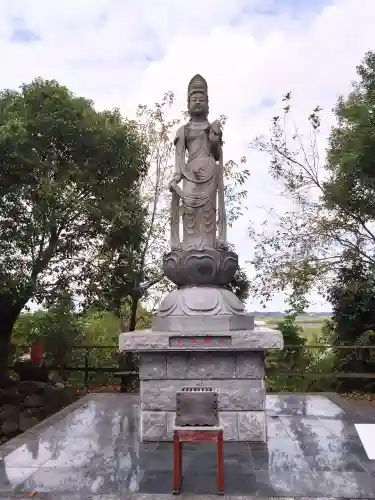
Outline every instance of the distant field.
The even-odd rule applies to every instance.
[[[299,323],[324,323],[324,321],[328,320],[329,318],[329,316],[298,316],[296,320]]]
[[[298,316],[296,322],[303,328],[303,332],[309,343],[314,342],[315,339],[321,335],[323,326],[325,321],[330,318],[327,316]],[[256,320],[261,321],[265,321],[266,325],[272,328],[275,328],[282,318],[278,318],[266,316],[262,317],[258,316],[257,315]]]

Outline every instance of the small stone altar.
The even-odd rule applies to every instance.
[[[172,193],[171,214],[171,251],[164,256],[163,273],[178,287],[164,298],[149,330],[121,333],[119,341],[120,351],[138,351],[140,358],[141,436],[143,441],[171,441],[176,413],[176,393],[187,387],[209,387],[218,394],[218,409],[219,423],[224,427],[224,441],[267,441],[267,431],[265,405],[264,354],[267,350],[284,348],[281,332],[270,329],[254,327],[254,317],[245,312],[243,303],[226,286],[233,278],[238,268],[238,255],[228,247],[224,197],[222,133],[220,121],[208,122],[208,97],[207,84],[203,77],[197,75],[189,82],[188,95],[189,122],[178,129],[175,140],[176,154],[174,175],[169,187]],[[183,233],[180,239],[181,213]]]

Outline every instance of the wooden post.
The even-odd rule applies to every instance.
[[[173,494],[175,495],[180,493],[181,479],[181,450],[178,433],[177,431],[174,432],[173,447]]]
[[[218,433],[217,442],[217,474],[218,488],[218,492],[219,496],[224,494],[224,466],[223,443],[223,431],[219,429]]]

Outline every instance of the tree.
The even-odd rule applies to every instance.
[[[168,112],[173,100],[173,94],[170,92],[165,94],[161,103],[156,103],[153,109],[143,105],[138,106],[137,117],[137,126],[140,134],[148,144],[149,175],[143,179],[141,191],[144,210],[143,233],[140,245],[124,252],[121,248],[113,249],[106,253],[98,269],[98,274],[93,276],[86,302],[90,305],[95,305],[114,312],[120,317],[130,311],[128,329],[135,330],[140,300],[146,298],[151,288],[163,282],[162,265],[162,255],[168,251],[168,227],[169,213],[167,187],[170,178],[171,170],[170,166],[173,147],[171,136],[172,130],[177,124],[179,120],[168,119]],[[163,288],[168,286],[164,281]]]
[[[346,99],[341,96],[335,109],[337,124],[331,131],[325,164],[321,164],[319,151],[320,107],[316,107],[310,115],[308,134],[303,135],[293,120],[290,91],[284,97],[283,117],[274,116],[270,138],[257,138],[251,145],[271,155],[270,174],[284,185],[285,192],[294,207],[278,218],[276,230],[271,229],[266,222],[261,231],[252,230],[252,235],[257,242],[253,264],[256,270],[255,291],[267,299],[276,290],[285,290],[290,286],[294,294],[304,296],[315,285],[323,295],[330,286],[337,272],[345,262],[349,266],[354,252],[365,263],[372,266],[375,262],[374,250],[375,236],[373,225],[375,221],[374,188],[375,173],[372,167],[375,148],[375,118],[374,114],[375,98],[375,53],[368,53],[357,69],[359,79]]]
[[[156,103],[152,108],[145,105],[139,105],[137,115],[140,134],[147,139],[149,154],[149,175],[142,182],[142,193],[145,209],[144,230],[141,245],[127,253],[115,249],[107,253],[98,270],[98,276],[94,274],[86,304],[104,308],[114,312],[120,317],[130,307],[129,330],[135,330],[137,323],[137,314],[140,310],[140,300],[156,298],[155,305],[159,302],[162,294],[173,289],[174,285],[164,278],[162,270],[162,256],[169,251],[170,192],[167,188],[173,172],[173,135],[177,126],[181,122],[180,118],[169,118],[170,110],[174,100],[173,92],[167,92],[160,103]],[[243,213],[243,203],[247,194],[244,184],[249,175],[249,170],[240,167],[246,163],[246,158],[242,157],[239,165],[231,159],[225,164],[224,176],[229,181],[225,187],[225,193],[228,223],[232,225]],[[229,287],[243,300],[248,299],[249,283],[244,270],[239,270]],[[227,118],[222,115],[221,120],[224,126]]]
[[[23,84],[19,91],[7,90],[0,93],[0,155],[1,161],[0,190],[0,369],[4,372],[13,327],[20,313],[31,299],[41,302],[52,299],[69,286],[79,292],[103,247],[129,246],[136,248],[139,244],[142,232],[142,207],[139,200],[139,186],[147,171],[147,147],[134,122],[123,120],[118,110],[97,112],[91,101],[74,95],[65,87],[56,82],[37,79],[29,84]]]
[[[63,290],[52,306],[39,317],[37,323],[36,328],[39,338],[43,340],[45,348],[46,359],[53,365],[58,367],[71,366],[72,362],[75,358],[82,358],[82,352],[76,353],[73,346],[82,344],[84,337],[83,327],[78,314],[75,310],[74,301],[71,293],[69,290],[65,292]],[[67,374],[62,370],[60,374],[65,380]]]
[[[344,262],[335,280],[334,284],[329,291],[329,300],[333,306],[331,326],[331,341],[334,345],[361,346],[374,346],[375,336],[375,268],[363,262],[362,256],[353,253],[347,258],[350,262],[349,266]],[[351,373],[374,373],[374,364],[371,349],[359,349],[355,350],[345,349],[334,349],[335,361],[334,370]],[[363,389],[373,386],[373,382],[360,379],[351,378],[339,381],[340,388],[347,390]]]

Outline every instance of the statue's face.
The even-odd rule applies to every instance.
[[[189,100],[189,114],[192,116],[203,116],[207,117],[208,113],[208,99],[207,97],[204,93],[198,92],[192,94]]]

